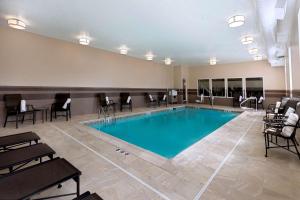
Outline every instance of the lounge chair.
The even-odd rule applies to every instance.
[[[71,119],[71,101],[70,94],[68,93],[59,93],[55,95],[55,101],[51,106],[50,117],[50,121],[54,120],[53,119],[53,112],[54,114],[54,118],[57,119],[57,116],[62,116],[66,117],[66,120],[67,122],[70,117]],[[56,114],[59,113],[60,113],[60,115]]]
[[[116,103],[105,94],[104,93],[100,93],[99,96],[99,102],[98,117],[100,118],[101,113],[105,114],[104,115],[104,117],[108,117],[110,115],[110,111],[114,112],[113,113],[114,116],[116,112]]]
[[[122,113],[123,109],[124,108],[128,108],[131,112],[132,110],[132,99],[129,93],[120,93],[120,110]]]
[[[152,95],[153,94],[147,93],[145,93],[145,96],[146,102],[148,105],[148,107],[154,106],[154,107],[158,105],[158,103],[157,99],[154,99]]]
[[[268,121],[268,120],[277,118],[278,114],[279,116],[279,111],[281,104],[281,102],[279,101],[277,101],[276,104],[269,104],[267,110],[266,109],[266,114],[264,118],[264,121]]]
[[[35,145],[23,147],[15,150],[3,152],[4,153],[0,153],[0,170],[7,169],[9,169],[9,173],[13,172],[19,169],[32,161],[37,160],[39,159],[41,163],[43,157],[48,157],[53,160],[53,156],[56,152],[47,145],[47,144],[40,143]]]
[[[276,127],[278,128],[271,127],[265,130],[264,129],[265,145],[265,157],[269,156],[268,155],[268,149],[275,148],[282,148],[291,152],[298,155],[299,160],[300,158],[300,154],[297,147],[297,142],[295,137],[297,128],[299,127],[299,117],[297,114],[291,113],[286,121],[282,127]],[[287,141],[287,145],[283,145],[278,142],[277,138],[281,138]],[[276,141],[273,141],[272,136],[276,136]],[[291,147],[295,147],[295,151],[291,151]],[[289,144],[291,140],[292,144]],[[274,145],[271,146],[270,143]]]
[[[41,199],[45,199],[62,197],[71,195],[75,195],[78,197],[80,194],[80,178],[81,172],[66,160],[62,158],[55,158],[55,159],[43,162],[43,163],[19,170],[9,174],[5,175],[0,178],[0,195],[1,199],[17,200],[30,199],[34,195],[38,194],[45,190],[58,185],[66,181],[73,179],[76,183],[76,192],[67,194],[61,194],[59,195],[41,198]]]
[[[73,199],[74,200],[104,200],[96,193],[92,193],[92,194],[88,191],[84,193],[78,197]]]
[[[18,128],[18,125],[19,121],[24,122],[26,113],[27,114],[29,114],[33,117],[30,119],[26,119],[28,120],[32,120],[32,123],[35,124],[35,112],[32,105],[26,105],[25,101],[24,100],[22,101],[22,97],[21,94],[7,94],[3,96],[5,97],[4,98],[6,114],[5,121],[3,127],[6,127],[7,122],[16,122],[16,128]],[[8,121],[8,118],[14,116],[16,120],[12,120]],[[21,108],[21,100],[23,103],[24,101],[24,103]]]
[[[34,142],[37,144],[40,139],[40,138],[36,133],[29,131],[31,132],[25,132],[11,135],[5,136],[0,137],[0,152],[3,151],[13,150],[14,149],[21,145],[27,144],[31,145],[33,141]]]
[[[167,108],[168,104],[168,97],[166,93],[159,93],[158,96],[158,102],[159,106],[165,104]]]

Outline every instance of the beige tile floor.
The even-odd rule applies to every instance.
[[[71,121],[67,122],[63,118],[51,123],[39,123],[34,126],[27,124],[16,130],[12,124],[7,128],[0,128],[0,136],[30,130],[34,131],[39,134],[43,142],[47,143],[57,152],[57,156],[64,157],[82,171],[81,182],[81,192],[88,190],[98,193],[103,198],[108,200],[129,199],[170,199],[174,200],[189,199],[231,199],[258,199],[262,200],[273,199],[300,199],[300,162],[295,155],[280,149],[271,150],[268,158],[264,158],[264,139],[261,132],[263,127],[262,120],[263,112],[246,111],[214,132],[182,152],[174,158],[169,160],[90,128],[80,122],[97,119],[97,115],[90,115],[74,116]],[[70,181],[63,184],[61,189],[53,188],[44,192],[36,197],[75,191],[75,183]],[[149,108],[137,109],[132,113],[122,113],[117,115],[129,115],[149,111]],[[126,156],[116,151],[118,147],[130,154]],[[224,107],[214,107],[222,109],[233,109]],[[73,199],[64,197],[60,199]]]

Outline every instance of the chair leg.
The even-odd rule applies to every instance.
[[[16,128],[18,128],[18,120],[19,122],[18,112],[16,115]]]
[[[68,121],[68,114],[69,116],[68,110],[66,110],[66,121]]]
[[[71,120],[71,109],[69,109],[69,117]]]
[[[268,136],[267,138],[267,133],[264,133],[265,141],[265,157],[267,157],[268,141],[267,143]]]
[[[51,108],[50,113],[50,120],[52,123],[53,116],[53,112]]]
[[[6,127],[7,122],[8,118],[8,114],[6,114],[5,121],[3,127]]]
[[[296,151],[299,159],[300,161],[300,154],[297,147],[295,138],[293,138],[291,139],[294,144]]]

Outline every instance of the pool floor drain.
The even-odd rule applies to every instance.
[[[125,151],[126,150],[123,150],[119,148],[118,147],[115,151],[119,152],[120,153],[126,155],[124,156],[130,155],[130,153]]]

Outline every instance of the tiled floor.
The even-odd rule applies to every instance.
[[[40,135],[43,142],[47,143],[57,152],[57,156],[64,157],[82,171],[81,182],[81,192],[88,190],[98,193],[105,200],[114,199],[170,199],[174,200],[189,199],[227,199],[234,200],[259,199],[263,200],[272,199],[300,199],[300,162],[296,156],[280,149],[271,150],[268,158],[264,158],[264,139],[262,133],[262,112],[256,112],[246,111],[233,120],[190,147],[171,160],[167,160],[159,156],[136,147],[90,128],[79,122],[98,118],[94,115],[74,116],[71,121],[67,122],[62,118],[52,123],[40,123],[33,126],[29,124],[21,126],[17,131],[12,125],[8,128],[0,128],[0,136],[28,130],[34,131]],[[64,184],[61,189],[54,188],[40,194],[40,196],[61,193],[68,191],[75,191],[75,184],[71,181]],[[117,146],[131,154],[126,156],[116,151]],[[143,112],[150,109],[136,109],[134,113]],[[217,107],[224,109],[230,108]],[[125,115],[130,113],[121,113]]]

